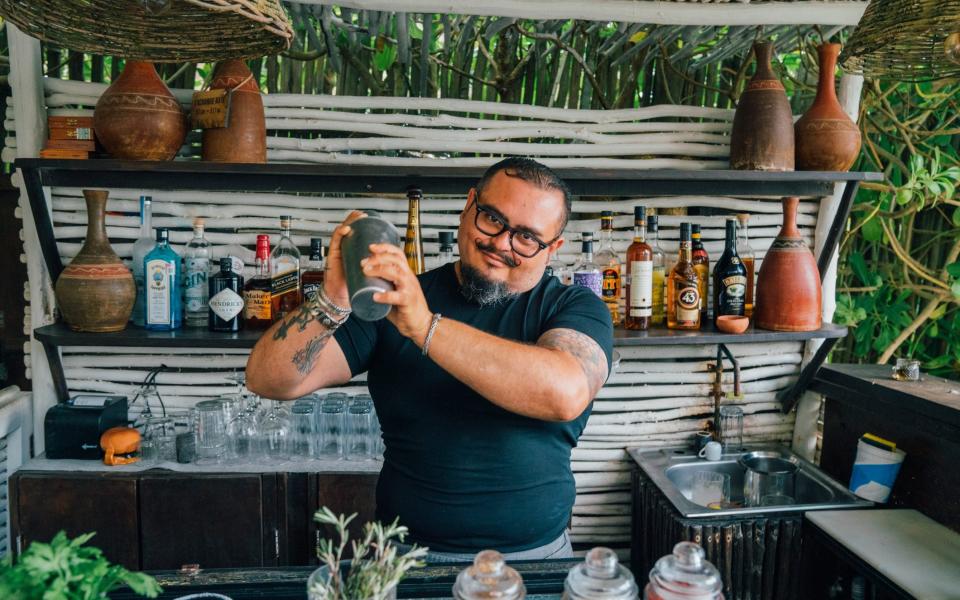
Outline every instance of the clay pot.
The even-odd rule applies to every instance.
[[[105,210],[108,194],[106,190],[83,190],[87,208],[87,235],[81,250],[61,273],[55,285],[55,292],[59,308],[64,320],[70,328],[77,331],[98,332],[114,332],[123,330],[130,318],[134,303],[136,291],[132,274],[109,245],[105,225]]]
[[[819,80],[817,94],[811,107],[795,125],[796,157],[796,166],[797,170],[847,171],[853,164],[859,154],[861,143],[861,135],[858,127],[841,108],[835,92],[834,75],[838,56],[841,48],[840,44],[825,43],[818,47],[819,61]]]
[[[759,42],[753,46],[757,61],[756,73],[739,99],[733,123],[730,145],[730,168],[739,170],[794,171],[794,132],[791,108],[783,86],[772,71],[770,64],[774,46],[768,42]]]
[[[242,60],[234,59],[217,63],[210,89],[222,89],[233,90],[230,102],[228,127],[204,129],[202,135],[202,159],[206,161],[240,163],[265,163],[267,159],[266,154],[266,138],[264,109],[260,90],[250,71]]]
[[[822,321],[822,305],[821,282],[816,260],[806,245],[796,225],[796,218],[799,201],[797,197],[783,198],[783,224],[781,230],[764,257],[756,284],[756,297],[754,313],[754,324],[759,328],[782,331],[809,331],[819,329]]]
[[[94,127],[97,138],[110,155],[119,159],[142,160],[172,160],[183,143],[187,132],[185,116],[177,100],[157,74],[152,63],[139,61],[127,61],[121,74],[98,99],[94,113]]]

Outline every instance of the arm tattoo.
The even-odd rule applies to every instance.
[[[281,323],[273,335],[273,340],[278,341],[286,338],[289,331],[295,327],[300,332],[305,331],[308,325],[317,319],[312,312],[308,303],[304,301],[290,319],[287,319]]]
[[[585,334],[567,328],[558,328],[547,331],[538,339],[537,346],[560,350],[574,357],[580,364],[586,377],[591,393],[591,397],[595,396],[606,380],[608,373],[607,359],[603,350],[597,342]]]
[[[329,332],[324,332],[309,340],[304,347],[296,351],[293,356],[292,361],[301,375],[307,375],[312,369],[321,351],[326,345],[331,336]]]

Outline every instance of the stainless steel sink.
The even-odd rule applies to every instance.
[[[743,492],[745,469],[736,462],[740,454],[724,454],[720,461],[709,461],[700,458],[689,448],[672,448],[656,450],[628,449],[629,453],[647,476],[671,502],[676,509],[686,517],[709,517],[808,511],[872,506],[871,502],[858,498],[844,486],[832,479],[813,464],[801,458],[788,449],[774,446],[751,446],[749,450],[773,450],[801,466],[794,480],[793,503],[771,506],[745,506]],[[730,478],[730,503],[713,509],[696,503],[691,500],[694,477],[699,470],[728,474]]]

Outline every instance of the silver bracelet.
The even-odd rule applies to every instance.
[[[334,331],[346,321],[348,315],[338,316],[338,318],[328,312],[330,309],[322,300],[319,293],[315,292],[307,293],[307,300],[309,303],[309,309],[312,315],[326,328],[332,333]]]
[[[318,289],[317,294],[321,303],[323,304],[338,316],[344,316],[349,315],[352,311],[352,309],[348,307],[343,307],[336,304],[328,297],[322,284]]]
[[[422,356],[428,356],[429,348],[432,339],[442,316],[439,312],[434,314],[422,348]]]

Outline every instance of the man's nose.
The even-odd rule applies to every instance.
[[[500,251],[506,253],[512,252],[511,243],[511,233],[506,229],[499,234],[493,237],[491,241],[492,245]]]

